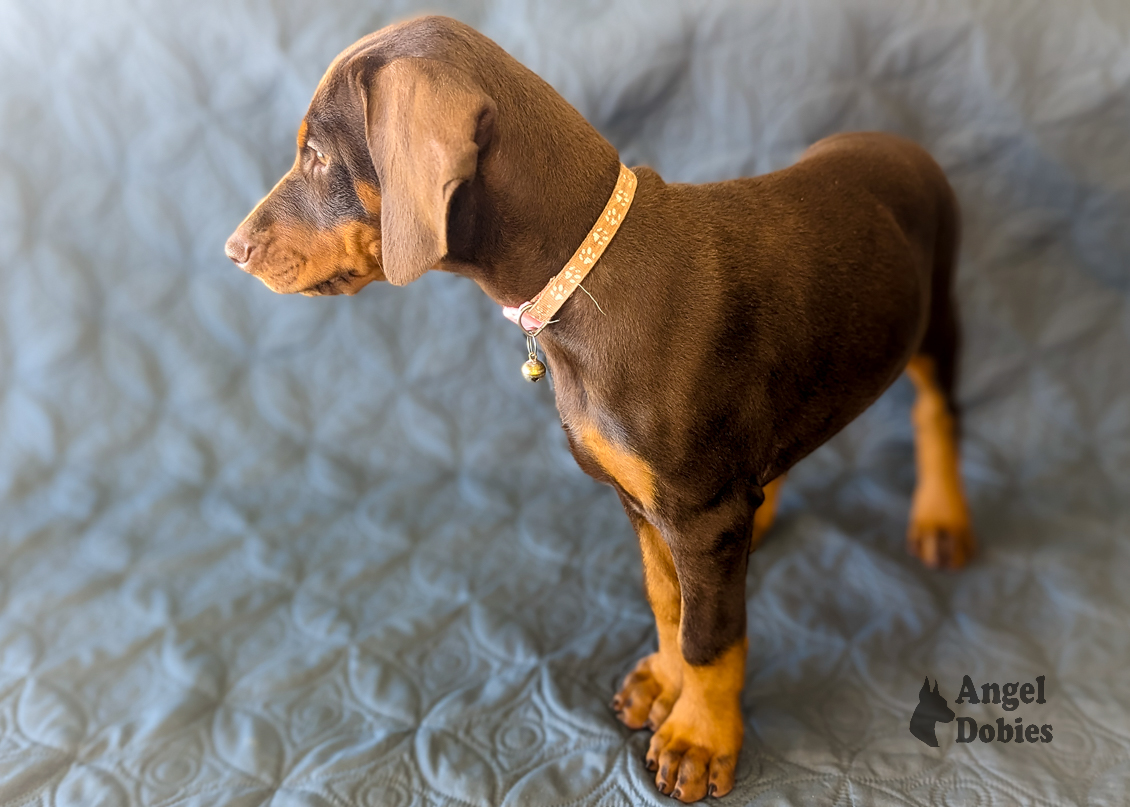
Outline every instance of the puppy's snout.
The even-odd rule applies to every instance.
[[[238,231],[227,240],[225,247],[225,254],[242,269],[245,269],[254,248],[255,247]]]

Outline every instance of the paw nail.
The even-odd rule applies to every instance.
[[[648,771],[654,772],[657,770],[658,766],[654,760],[648,759],[646,762],[646,767]]]
[[[717,787],[714,783],[710,783],[708,791],[708,795],[711,797],[715,797],[717,791]]]
[[[671,796],[677,799],[681,799],[682,797],[682,793],[680,789],[676,789],[672,792]]]

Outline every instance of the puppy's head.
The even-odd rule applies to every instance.
[[[226,243],[226,254],[243,270],[261,279],[273,292],[311,295],[354,294],[371,281],[386,279],[398,286],[415,280],[447,255],[448,212],[453,192],[475,177],[481,152],[491,137],[496,106],[468,73],[442,60],[382,54],[383,31],[338,56],[321,82],[298,131],[296,159],[292,167],[240,225]]]

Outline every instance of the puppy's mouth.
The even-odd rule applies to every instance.
[[[347,270],[320,282],[298,291],[305,296],[328,296],[357,293],[358,287],[355,282],[360,277],[357,273]]]

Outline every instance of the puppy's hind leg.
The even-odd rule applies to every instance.
[[[915,432],[917,479],[908,531],[908,550],[929,567],[955,569],[964,566],[971,557],[975,548],[968,507],[961,484],[955,419],[938,384],[934,361],[923,353],[913,357],[907,368],[907,373],[916,387],[917,397],[912,414]]]
[[[975,545],[968,507],[961,484],[958,446],[959,412],[954,393],[960,336],[951,287],[957,244],[957,204],[947,186],[936,245],[928,326],[918,353],[908,364],[906,371],[916,388],[917,397],[912,414],[915,432],[917,479],[908,531],[908,550],[930,567],[956,569],[965,565],[974,553]]]

